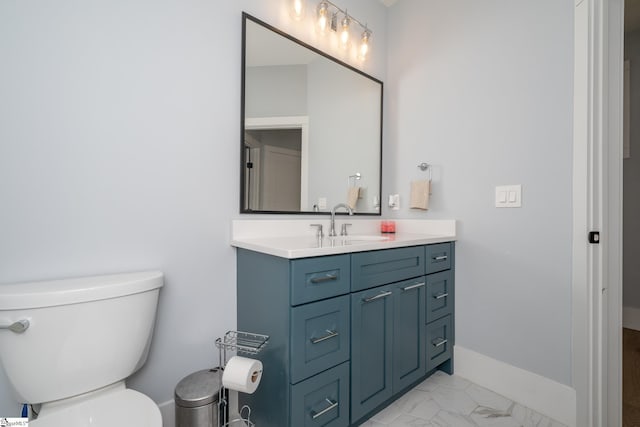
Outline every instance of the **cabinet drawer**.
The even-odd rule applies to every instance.
[[[436,244],[426,246],[426,274],[429,274],[450,269],[451,267],[451,243],[449,242]]]
[[[291,305],[297,305],[318,300],[346,294],[350,292],[350,268],[349,255],[339,255],[314,258],[299,259],[291,261]]]
[[[345,361],[349,359],[350,339],[350,295],[345,295],[325,300],[292,308],[291,323],[291,382],[295,383]]]
[[[376,286],[411,278],[423,275],[425,271],[424,262],[425,254],[423,246],[415,247],[400,248],[376,251],[355,253],[351,255],[351,291],[357,291],[367,289]]]
[[[428,323],[453,313],[454,301],[454,275],[452,270],[448,270],[426,276],[427,289],[426,292],[426,322]]]
[[[447,360],[452,357],[453,336],[451,315],[430,323],[426,327],[426,343],[427,371],[432,370]]]
[[[291,426],[300,427],[345,427],[349,426],[349,361],[330,369],[291,387]]]

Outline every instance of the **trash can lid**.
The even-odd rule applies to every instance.
[[[198,371],[191,374],[182,379],[175,388],[175,404],[182,407],[198,407],[206,405],[218,400],[219,392],[221,385],[221,372],[219,368],[217,369],[210,369]]]

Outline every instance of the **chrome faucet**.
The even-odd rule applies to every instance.
[[[347,211],[349,215],[353,215],[353,209],[347,205],[343,203],[339,203],[332,208],[330,212],[331,217],[330,222],[329,238],[330,237],[334,237],[337,235],[335,229],[335,211],[339,208],[345,208]]]

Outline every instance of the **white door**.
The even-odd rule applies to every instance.
[[[277,211],[299,211],[301,208],[301,155],[300,151],[266,145],[263,150],[260,185],[261,183],[261,210],[268,211],[272,210]]]

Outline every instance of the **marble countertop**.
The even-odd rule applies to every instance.
[[[396,220],[397,234],[382,234],[378,231],[380,220],[348,220],[352,226],[348,236],[326,237],[318,239],[311,224],[321,222],[317,220],[237,220],[232,223],[232,246],[251,250],[289,259],[338,254],[403,247],[452,241],[456,239],[455,220]],[[337,230],[340,222],[336,221]]]

